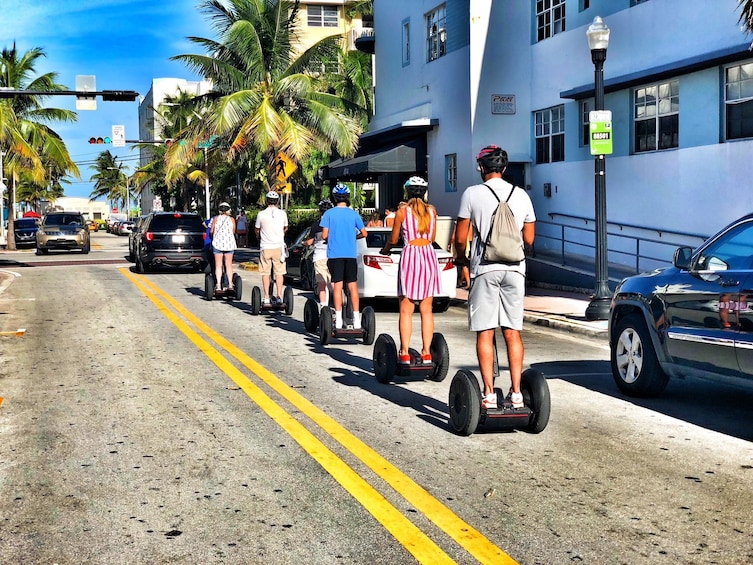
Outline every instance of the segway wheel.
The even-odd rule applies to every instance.
[[[304,326],[307,331],[311,333],[315,333],[319,325],[319,312],[318,303],[312,299],[307,299],[304,308]]]
[[[458,370],[451,383],[449,395],[449,409],[451,426],[456,433],[464,436],[468,436],[474,433],[479,424],[482,398],[478,382],[474,374],[464,370]]]
[[[235,289],[235,293],[234,300],[241,300],[242,296],[242,279],[238,273],[233,273],[233,285]]]
[[[346,287],[344,290],[343,304],[344,318],[346,320],[353,320],[353,315],[354,311],[350,297],[350,294]]]
[[[252,290],[251,301],[251,313],[254,315],[258,315],[261,311],[261,306],[262,300],[260,287],[254,286]]]
[[[377,381],[383,384],[388,384],[397,372],[397,349],[394,341],[390,335],[386,334],[381,334],[377,337],[373,352],[373,367]]]
[[[540,371],[529,368],[522,373],[521,384],[521,391],[523,395],[525,405],[531,409],[532,415],[528,425],[525,429],[532,433],[539,433],[543,431],[548,424],[551,411],[551,403],[549,387],[544,375]]]
[[[283,295],[284,311],[286,315],[290,315],[293,313],[294,301],[294,295],[292,287],[286,286],[284,290]]]
[[[446,341],[444,337],[441,333],[434,333],[430,348],[431,357],[435,367],[434,371],[429,378],[434,381],[439,382],[443,381],[446,377],[449,369],[449,349]]]
[[[333,316],[332,311],[328,308],[323,308],[320,313],[319,320],[319,329],[320,345],[327,345],[331,341],[333,326]]]
[[[364,333],[363,336],[363,343],[366,345],[370,345],[374,343],[376,328],[376,319],[374,310],[371,306],[367,306],[362,310],[361,322]]]
[[[213,300],[214,296],[214,277],[209,273],[205,275],[205,300],[209,301]]]

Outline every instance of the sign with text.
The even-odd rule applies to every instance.
[[[113,147],[125,147],[125,125],[112,125],[112,143]]]
[[[507,94],[493,94],[491,102],[492,106],[492,114],[516,114],[516,99],[515,95]]]
[[[589,111],[590,143],[590,149],[591,155],[605,155],[612,154],[613,150],[612,131],[612,112],[608,110]]]

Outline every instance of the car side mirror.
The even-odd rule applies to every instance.
[[[673,260],[673,265],[677,268],[683,270],[690,270],[691,267],[692,249],[691,247],[681,247],[675,250]]]

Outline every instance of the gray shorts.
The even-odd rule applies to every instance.
[[[469,330],[476,332],[500,327],[521,330],[523,326],[525,286],[525,276],[515,271],[493,271],[474,277],[469,294],[468,307]]]

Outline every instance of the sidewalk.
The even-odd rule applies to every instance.
[[[526,290],[524,305],[524,321],[527,323],[604,339],[607,339],[608,324],[606,320],[600,321],[590,321],[586,319],[585,312],[590,300],[590,296],[586,294],[529,286]],[[467,302],[468,290],[458,288],[456,302]]]

